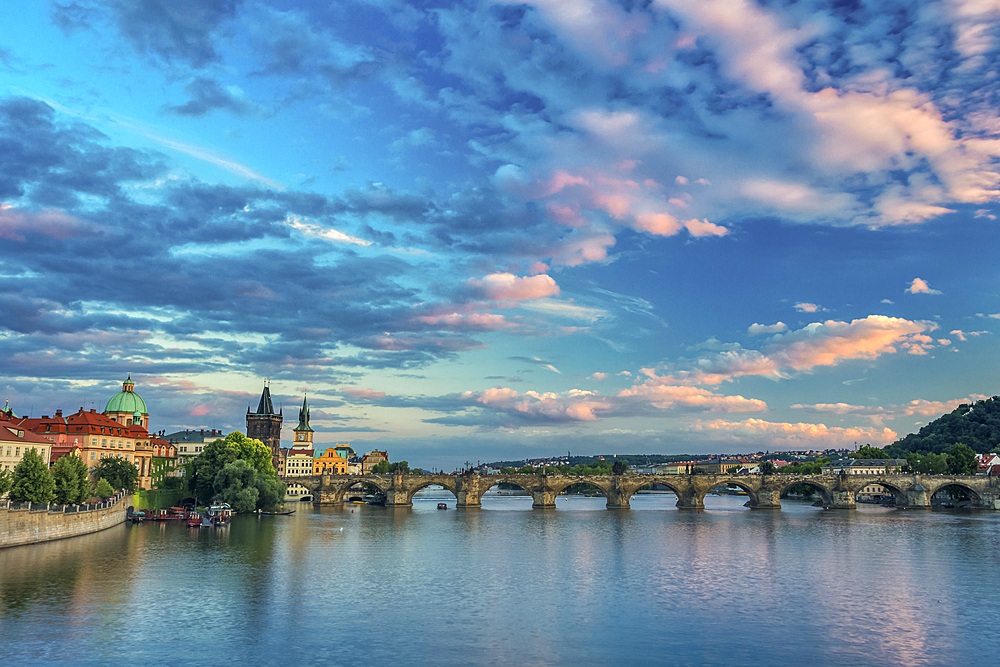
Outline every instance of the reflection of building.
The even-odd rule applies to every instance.
[[[260,440],[271,451],[274,470],[279,471],[281,449],[280,445],[281,429],[283,418],[281,411],[274,413],[268,384],[265,383],[256,412],[252,412],[249,407],[246,415],[247,427],[247,437]]]

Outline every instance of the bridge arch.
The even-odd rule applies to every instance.
[[[749,499],[750,507],[756,507],[759,502],[759,497],[756,489],[748,483],[746,479],[739,477],[727,477],[720,478],[716,484],[709,488],[701,498],[702,505],[704,502],[704,498],[712,490],[724,485],[728,487],[735,486],[746,492]]]
[[[336,478],[331,477],[323,479],[324,495],[332,494],[334,502],[342,502],[351,488],[358,484],[370,484],[376,487],[384,493],[390,489],[391,485],[391,481],[382,479],[375,476],[358,476],[339,476]]]
[[[981,506],[983,503],[980,493],[969,485],[957,480],[945,480],[930,490],[929,496],[932,507],[936,505],[940,505],[942,498],[936,498],[938,493],[948,490],[955,489],[959,490],[971,504],[973,506]],[[933,502],[937,499],[938,503]]]
[[[412,504],[413,496],[419,491],[431,486],[438,486],[452,493],[458,501],[458,492],[453,480],[437,479],[427,479],[413,485],[407,485],[405,499],[407,504]]]
[[[603,496],[607,499],[610,497],[610,488],[605,488],[611,484],[604,485],[599,483],[595,480],[590,478],[583,478],[581,479],[572,479],[566,480],[561,483],[550,484],[550,488],[555,495],[559,495],[564,490],[571,486],[580,485],[586,485],[595,489]]]
[[[895,499],[896,506],[901,507],[905,507],[907,503],[907,494],[900,484],[894,481],[889,481],[881,477],[877,479],[867,479],[859,481],[852,490],[856,495],[860,494],[865,487],[874,484],[880,485],[891,493]]]
[[[485,482],[477,488],[470,489],[466,494],[469,503],[474,506],[482,507],[482,500],[492,490],[502,484],[516,487],[528,495],[523,496],[519,494],[510,493],[510,488],[497,489],[497,495],[519,498],[528,501],[527,506],[530,510],[533,499],[533,491],[535,487],[517,475],[505,475],[500,477],[491,476],[485,478]],[[521,506],[521,501],[517,500],[514,505]]]
[[[775,483],[779,497],[785,494],[788,488],[796,484],[804,484],[816,489],[820,494],[822,502],[824,507],[831,507],[835,505],[835,500],[830,489],[819,482],[807,478],[805,479],[800,479],[782,480]]]

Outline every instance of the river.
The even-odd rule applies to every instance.
[[[784,501],[782,512],[747,510],[742,497],[707,497],[704,512],[676,511],[672,495],[638,495],[629,510],[606,511],[603,498],[559,497],[556,510],[531,510],[531,498],[486,496],[481,510],[456,510],[451,494],[419,493],[412,509],[398,510],[367,506],[317,507],[301,504],[293,516],[237,517],[227,529],[190,528],[176,522],[127,525],[93,535],[0,551],[0,657],[5,665],[56,664],[115,665],[493,665],[945,665],[997,663],[996,625],[1000,616],[1000,594],[995,580],[1000,548],[1000,512],[902,511],[869,506],[852,511],[823,511],[806,502]]]

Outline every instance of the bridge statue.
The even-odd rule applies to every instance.
[[[568,486],[581,483],[592,485],[606,497],[608,509],[627,509],[634,494],[642,487],[652,484],[665,486],[676,494],[678,509],[703,509],[706,494],[717,485],[737,486],[747,492],[750,507],[756,509],[780,509],[780,495],[793,484],[807,484],[818,491],[823,506],[832,509],[856,508],[856,496],[866,485],[879,484],[894,496],[896,508],[931,508],[931,496],[945,487],[959,487],[970,498],[972,507],[1000,509],[1000,487],[995,477],[978,476],[882,474],[878,475],[783,474],[761,475],[742,474],[692,475],[572,475],[512,474],[508,475],[444,474],[369,474],[365,475],[329,475],[284,478],[284,481],[305,486],[318,504],[342,503],[351,487],[364,483],[373,485],[386,494],[386,506],[409,507],[416,492],[431,485],[441,486],[455,495],[458,508],[479,508],[484,494],[492,487],[504,482],[521,487],[533,496],[533,508],[546,509],[556,508],[555,497]]]

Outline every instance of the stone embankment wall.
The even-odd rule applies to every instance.
[[[105,503],[81,506],[34,505],[0,501],[0,548],[44,542],[97,532],[124,523],[126,516],[126,509],[130,503],[131,495],[119,494]]]

